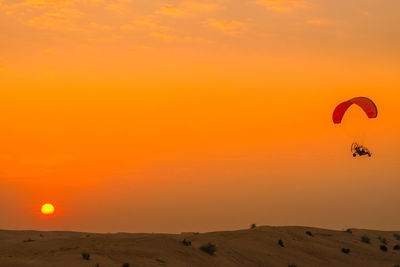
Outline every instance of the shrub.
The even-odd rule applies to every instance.
[[[83,253],[81,254],[83,259],[88,260],[90,259],[90,254],[88,253]]]
[[[251,229],[255,229],[256,228],[256,224],[251,224]]]
[[[23,240],[24,243],[28,242],[32,242],[36,241],[30,238],[26,239],[28,240]]]
[[[382,251],[387,252],[388,249],[386,245],[381,245],[380,248]]]
[[[380,242],[386,245],[387,243],[387,242],[386,238],[379,237],[378,240],[379,238]]]
[[[166,265],[166,262],[164,260],[157,258],[156,261],[161,265]]]
[[[350,229],[348,229],[344,232],[351,234],[352,234],[352,230]]]
[[[364,235],[364,236],[361,237],[361,241],[365,243],[368,243],[369,245],[370,241],[370,238],[369,237]]]
[[[342,248],[342,250],[341,251],[346,254],[349,254],[350,253],[350,249],[348,248]]]
[[[313,235],[310,231],[306,231],[306,234],[312,237]]]
[[[216,245],[213,244],[209,242],[209,243],[204,245],[200,247],[201,250],[211,255],[214,255],[216,253],[217,249]]]
[[[124,267],[130,267],[130,264],[129,263],[125,263],[121,266]]]
[[[285,247],[283,241],[281,240],[279,240],[278,243],[281,247]]]
[[[400,240],[400,235],[396,233],[392,235],[398,240]]]
[[[400,245],[396,244],[393,248],[393,250],[400,250]]]
[[[288,267],[297,267],[297,265],[295,264],[288,264]]]
[[[191,241],[189,241],[185,239],[182,241],[182,244],[185,246],[191,246]]]

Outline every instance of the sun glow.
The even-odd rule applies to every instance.
[[[54,214],[54,212],[55,210],[53,205],[48,203],[47,203],[43,205],[42,204],[41,211],[43,215],[50,215]]]

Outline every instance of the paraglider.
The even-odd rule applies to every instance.
[[[358,144],[357,142],[356,142],[352,144],[351,148],[352,154],[353,152],[353,157],[356,157],[357,155],[361,156],[368,155],[370,158],[371,156],[371,154],[369,150],[363,146]]]
[[[347,110],[354,104],[358,105],[365,113],[369,119],[377,118],[378,112],[377,108],[375,104],[371,99],[364,97],[356,97],[342,103],[337,106],[334,111],[332,117],[334,124],[340,124]],[[363,156],[367,155],[367,156],[371,157],[371,152],[365,147],[361,145],[357,142],[354,142],[351,146],[351,151],[354,157],[359,156]]]

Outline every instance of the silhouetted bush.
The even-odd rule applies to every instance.
[[[164,260],[157,258],[156,260],[159,264],[160,265],[166,265],[166,262]]]
[[[342,248],[342,250],[341,251],[346,254],[349,254],[350,253],[350,249],[348,248]]]
[[[129,263],[125,263],[121,266],[124,267],[130,267],[130,264]]]
[[[255,229],[256,228],[256,224],[251,224],[251,229]]]
[[[306,234],[312,237],[313,235],[310,231],[306,231]]]
[[[378,240],[379,238],[380,242],[386,245],[387,243],[387,242],[386,238],[379,237]]]
[[[381,245],[380,248],[382,251],[387,252],[388,249],[386,245]]]
[[[285,247],[283,241],[281,240],[279,240],[278,243],[281,247]]]
[[[396,244],[393,248],[393,250],[400,250],[400,245]]]
[[[364,236],[361,237],[361,241],[365,243],[368,243],[369,245],[370,241],[370,238],[369,237],[364,235]]]
[[[297,265],[295,264],[288,264],[288,267],[297,267]]]
[[[396,233],[392,235],[398,240],[400,240],[400,235]]]
[[[351,234],[352,234],[352,230],[350,229],[348,229],[344,232]]]
[[[182,244],[185,246],[191,246],[191,241],[189,241],[185,239],[182,241]]]
[[[28,242],[32,242],[36,241],[30,238],[26,239],[28,240],[23,240],[24,243]]]
[[[217,249],[216,245],[212,244],[213,243],[209,243],[207,244],[206,244],[200,247],[201,250],[211,255],[214,255],[217,250]]]
[[[90,254],[88,253],[83,253],[81,254],[83,259],[88,260],[90,259]]]

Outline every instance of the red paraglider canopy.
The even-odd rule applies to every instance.
[[[342,123],[341,122],[344,115],[347,110],[351,105],[356,104],[361,107],[369,118],[376,118],[378,113],[377,108],[373,101],[368,98],[364,97],[356,97],[340,104],[335,108],[333,115],[333,122],[336,124]]]

